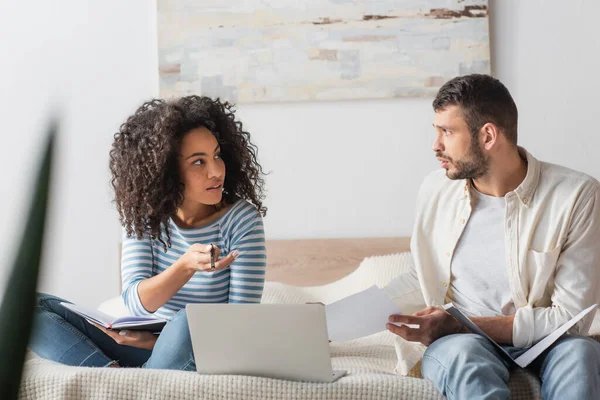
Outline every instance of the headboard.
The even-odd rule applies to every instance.
[[[275,281],[297,286],[311,286],[322,285],[340,279],[356,269],[365,257],[410,251],[410,237],[392,237],[390,238],[362,238],[340,239],[302,239],[280,240],[267,240],[267,261],[266,280]],[[120,274],[120,245],[119,247],[119,278]]]
[[[340,279],[356,269],[365,257],[410,251],[410,237],[393,237],[391,238],[363,238],[341,239],[307,239],[285,240],[267,240],[267,263],[266,280],[275,281],[298,286],[312,286],[325,284]]]

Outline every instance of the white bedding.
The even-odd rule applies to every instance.
[[[441,394],[426,380],[401,376],[394,373],[397,361],[393,335],[386,331],[368,337],[344,343],[331,343],[332,365],[334,369],[344,369],[349,372],[346,376],[331,384],[304,383],[247,376],[203,376],[193,372],[162,370],[68,367],[32,356],[26,363],[20,395],[20,399],[132,399],[136,398],[155,399],[382,399],[442,399]],[[382,287],[393,278],[406,271],[411,255],[405,254],[367,258],[355,272],[336,282],[318,287],[294,287],[268,281],[265,286],[263,303],[302,303],[312,301],[327,303],[337,300],[375,284]],[[533,376],[521,372],[511,375],[512,398],[519,399],[539,398],[539,386]],[[115,315],[123,314],[123,305],[115,298],[103,304],[100,310]]]

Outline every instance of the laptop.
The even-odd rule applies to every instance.
[[[324,306],[316,304],[187,304],[186,309],[197,372],[201,374],[221,374],[248,375],[298,381],[331,383],[345,375],[346,371],[332,371],[329,343]]]

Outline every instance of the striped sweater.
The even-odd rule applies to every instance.
[[[221,251],[222,258],[234,250],[239,250],[239,257],[226,269],[214,272],[199,271],[164,305],[155,312],[155,316],[169,320],[188,303],[260,303],[264,283],[266,263],[266,250],[262,217],[253,205],[243,200],[239,200],[224,214],[215,221],[202,227],[187,229],[180,228],[170,219],[169,224],[172,245],[165,253],[161,243],[157,240],[144,239],[140,240],[124,235],[123,242],[121,268],[123,287],[122,297],[131,315],[147,316],[152,314],[142,306],[138,293],[138,285],[144,280],[161,273],[175,263],[194,243],[207,244],[215,244]],[[166,237],[163,229],[161,234]]]

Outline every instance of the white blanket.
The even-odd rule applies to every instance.
[[[306,383],[246,376],[205,376],[190,372],[163,370],[69,367],[32,356],[26,363],[20,395],[20,399],[114,399],[125,400],[137,398],[154,399],[350,399],[443,399],[441,395],[428,380],[394,375],[397,361],[393,335],[385,331],[371,336],[344,343],[331,343],[332,368],[348,370],[348,375],[331,384]],[[365,289],[374,284],[384,286],[392,279],[405,271],[411,261],[410,255],[406,254],[366,258],[359,268],[347,277],[333,283],[318,287],[293,287],[278,283],[268,282],[265,286],[263,303],[302,303],[310,301],[331,302]],[[521,372],[511,375],[512,398],[526,399],[539,397],[539,388],[534,377]],[[102,311],[118,314],[123,311],[123,306],[118,304],[118,298],[103,304]]]
[[[334,369],[348,369],[348,375],[331,384],[304,383],[264,378],[243,376],[203,376],[193,372],[158,370],[69,367],[34,357],[27,361],[21,392],[21,399],[127,399],[138,398],[161,399],[167,398],[182,399],[345,399],[352,398],[375,399],[442,399],[441,395],[429,382],[415,378],[400,377],[394,374],[396,359],[392,335],[386,332],[342,344],[331,343],[332,365]],[[269,282],[265,286],[263,303],[303,303],[309,301],[320,301],[326,303],[339,299],[375,284],[383,285],[401,271],[407,255],[368,259],[354,273],[339,281],[322,287],[302,288]]]

